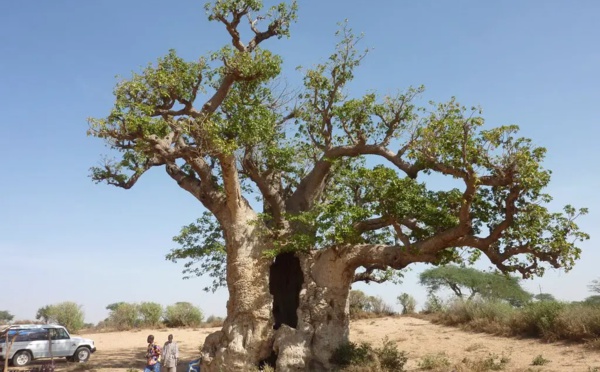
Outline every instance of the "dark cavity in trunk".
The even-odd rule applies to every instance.
[[[273,297],[273,306],[274,328],[277,330],[283,323],[293,328],[297,327],[298,320],[297,311],[299,304],[299,295],[303,282],[303,275],[299,259],[292,253],[281,253],[275,259],[270,268],[270,282],[269,280],[270,293]]]

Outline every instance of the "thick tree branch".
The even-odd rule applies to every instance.
[[[247,148],[242,162],[243,168],[248,177],[256,184],[263,197],[270,207],[274,219],[277,224],[281,223],[284,209],[284,202],[282,193],[281,184],[274,176],[274,172],[262,172],[257,165],[252,156],[252,150]]]
[[[377,277],[374,273],[375,270],[385,270],[385,266],[372,265],[372,266],[367,267],[365,271],[360,273],[355,273],[354,277],[353,282],[357,282],[362,281],[366,283],[372,282],[377,283],[382,283],[388,280],[384,277]]]
[[[231,154],[219,156],[219,164],[221,169],[224,189],[226,198],[226,203],[230,216],[234,221],[238,218],[244,209],[252,209],[242,194],[241,184],[237,167],[235,155]]]
[[[176,181],[179,186],[190,193],[218,218],[222,217],[222,210],[225,205],[225,199],[223,194],[213,189],[202,184],[201,180],[192,175],[185,172],[178,166],[174,162],[166,163],[166,171],[169,176]]]

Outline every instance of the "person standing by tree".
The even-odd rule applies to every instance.
[[[179,357],[178,346],[176,342],[173,342],[173,336],[171,333],[168,337],[168,341],[164,344],[163,348],[162,359],[162,364],[165,368],[165,372],[175,372],[177,367]]]
[[[154,342],[154,335],[149,335],[147,339],[148,344],[146,358],[147,362],[145,367],[144,372],[160,372],[160,364],[159,359],[161,354],[161,350],[160,346],[156,345]]]

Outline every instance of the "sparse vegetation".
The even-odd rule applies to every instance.
[[[498,371],[504,370],[510,361],[510,357],[503,355],[500,356],[496,354],[490,353],[487,357],[479,359],[471,360],[467,358],[463,359],[463,367],[467,367],[465,371],[473,372]],[[461,368],[458,370],[462,371],[465,369]]]
[[[471,330],[506,336],[516,336],[537,337],[547,341],[566,340],[581,342],[595,339],[600,337],[600,306],[583,302],[575,303],[568,303],[546,300],[531,302],[520,308],[516,308],[505,302],[477,300],[469,301],[456,300],[441,309],[434,320],[446,325],[459,326]]]
[[[419,363],[419,368],[423,370],[434,370],[450,366],[450,361],[445,353],[439,353],[435,354],[429,354],[423,357]]]
[[[365,342],[358,344],[351,342],[344,343],[334,350],[330,362],[336,366],[340,371],[349,372],[377,372],[381,371],[398,372],[404,371],[404,366],[408,359],[405,352],[399,351],[396,345],[386,337],[383,341],[381,348],[373,348],[371,344]]]
[[[390,305],[384,302],[382,298],[377,296],[369,296],[359,290],[352,290],[349,294],[350,319],[356,319],[394,315],[395,313]]]
[[[213,315],[209,315],[211,316],[207,317],[203,325],[203,326],[210,327],[219,327],[223,325],[224,319],[221,317],[220,317]]]
[[[535,366],[540,366],[545,365],[551,362],[551,361],[545,358],[540,354],[533,359],[531,364]]]

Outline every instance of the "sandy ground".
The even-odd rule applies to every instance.
[[[452,364],[459,364],[466,358],[473,360],[488,358],[491,353],[509,358],[510,362],[505,366],[504,371],[585,372],[600,371],[600,352],[587,350],[579,345],[571,345],[560,343],[547,344],[531,339],[502,338],[484,334],[464,332],[458,329],[433,324],[425,320],[408,317],[391,317],[376,319],[368,319],[356,321],[351,324],[351,339],[356,342],[367,341],[377,346],[385,336],[397,343],[399,349],[407,352],[409,359],[407,371],[419,371],[419,362],[428,355],[444,352]],[[93,339],[98,350],[91,358],[89,362],[84,364],[65,363],[62,359],[57,362],[57,371],[126,371],[131,368],[138,370],[143,370],[147,334],[153,334],[159,343],[166,341],[168,333],[172,333],[179,344],[182,364],[177,371],[185,371],[187,362],[197,358],[199,347],[207,334],[217,329],[168,329],[86,334],[81,335]],[[532,359],[539,355],[551,361],[542,367],[532,367]]]

